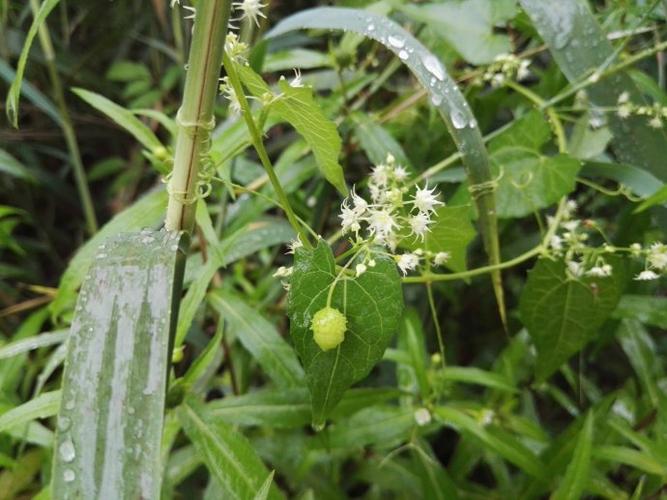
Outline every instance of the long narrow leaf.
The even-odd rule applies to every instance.
[[[72,325],[65,368],[52,482],[53,498],[159,498],[162,469],[161,451],[170,337],[173,327],[172,311],[177,311],[184,260],[178,233],[146,232],[119,236],[103,245],[99,250],[82,289]]]
[[[590,475],[594,417],[592,412],[587,415],[583,428],[579,434],[577,442],[572,459],[568,466],[564,477],[557,490],[552,498],[554,500],[576,500],[580,498],[588,483]]]
[[[15,77],[7,95],[6,102],[6,112],[9,122],[16,128],[18,128],[18,118],[19,102],[22,84],[29,53],[36,34],[52,10],[59,2],[59,0],[46,0],[41,6],[35,16],[27,35],[20,55]]]
[[[605,36],[595,18],[584,1],[580,0],[520,0],[521,5],[532,20],[539,33],[548,45],[555,60],[570,82],[577,83],[606,62],[613,52],[613,47]],[[650,127],[645,117],[630,117],[623,119],[614,114],[609,115],[609,124],[614,136],[612,143],[613,148],[619,161],[643,167],[663,181],[667,180],[667,170],[664,166],[664,154],[667,138],[663,129],[658,130]],[[633,102],[645,104],[644,97],[631,78],[625,73],[616,73],[599,81],[587,89],[590,99],[598,107],[615,107],[621,93],[628,92]]]

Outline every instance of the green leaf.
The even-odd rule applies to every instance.
[[[470,220],[471,214],[471,206],[445,206],[438,208],[433,218],[434,222],[430,227],[430,231],[426,233],[424,243],[417,241],[407,244],[408,248],[415,249],[419,247],[435,253],[440,252],[446,252],[451,255],[444,265],[455,272],[462,272],[466,270],[467,250],[468,246],[476,236],[476,232]]]
[[[493,180],[487,151],[475,118],[461,92],[440,61],[414,37],[399,25],[386,17],[367,11],[343,8],[322,7],[302,11],[281,21],[265,36],[270,39],[297,29],[337,29],[360,34],[380,42],[400,58],[409,68],[431,97],[431,103],[437,108],[461,154],[470,184],[479,188],[475,198],[485,248],[491,264],[500,264],[500,256],[494,191],[483,188]],[[494,271],[491,276],[501,318],[505,323],[505,305],[500,271]]]
[[[495,33],[495,25],[499,22],[513,17],[513,12],[503,14],[494,8],[494,3],[501,3],[496,0],[492,2],[487,0],[463,0],[458,2],[432,3],[419,6],[404,5],[399,8],[410,17],[431,26],[439,34],[444,38],[462,55],[464,59],[472,64],[478,65],[491,63],[497,55],[512,52],[509,36]]]
[[[6,113],[9,121],[13,127],[18,128],[18,114],[21,89],[28,57],[33,41],[39,30],[52,10],[59,2],[59,0],[45,0],[41,5],[35,16],[28,32],[22,49],[20,54],[15,77],[9,89],[6,99]]]
[[[309,423],[312,417],[310,397],[307,389],[303,388],[277,390],[272,388],[256,391],[248,394],[220,399],[207,404],[207,415],[214,421],[220,420],[226,423],[241,426],[264,426],[272,428],[300,428]],[[339,418],[348,416],[368,406],[376,405],[398,397],[400,393],[397,389],[365,388],[360,388],[347,391],[333,413],[333,418]]]
[[[162,189],[156,189],[144,196],[132,205],[112,218],[98,233],[79,249],[71,260],[67,268],[61,277],[57,294],[54,300],[50,305],[50,310],[54,316],[59,316],[72,304],[77,289],[83,280],[94,258],[98,248],[105,240],[122,232],[138,231],[144,228],[157,226],[163,220],[167,202],[167,192]]]
[[[210,473],[224,489],[224,492],[219,492],[220,498],[241,499],[253,498],[262,487],[269,473],[265,466],[257,455],[248,441],[243,435],[230,426],[220,421],[212,421],[209,417],[205,406],[193,400],[189,400],[179,409],[179,416],[185,431],[205,463]],[[275,499],[284,498],[274,483],[271,487],[268,498]]]
[[[91,106],[104,114],[124,129],[129,133],[146,148],[151,151],[162,148],[162,144],[150,128],[143,123],[130,111],[120,106],[107,98],[93,92],[78,88],[74,88],[72,91]]]
[[[7,175],[33,183],[35,183],[37,179],[31,171],[12,156],[6,151],[0,148],[0,173]]]
[[[574,190],[576,183],[576,176],[580,168],[580,162],[566,155],[557,155],[552,157],[544,156],[535,151],[518,147],[502,148],[493,153],[491,159],[498,176],[498,186],[496,191],[498,216],[502,218],[517,217],[523,217],[557,202],[563,197]]]
[[[590,73],[606,62],[614,50],[586,3],[579,0],[562,0],[558,2],[547,0],[520,0],[520,4],[532,20],[539,33],[549,47],[556,62],[570,82],[577,83],[588,77]],[[645,117],[633,116],[623,120],[614,113],[608,115],[610,128],[614,136],[612,146],[620,162],[640,166],[644,168],[663,181],[667,180],[667,171],[664,167],[664,153],[666,137],[664,130],[657,130],[650,127]],[[586,88],[587,93],[592,103],[599,107],[613,107],[617,105],[618,97],[624,92],[629,92],[631,101],[638,104],[648,104],[630,76],[625,73],[615,73]]]
[[[443,381],[450,381],[468,383],[482,386],[509,392],[519,392],[504,375],[497,373],[489,372],[478,368],[472,367],[447,366],[437,374]]]
[[[330,431],[328,445],[333,448],[356,449],[371,445],[387,448],[391,448],[409,440],[411,431],[416,425],[414,417],[414,411],[411,407],[381,406],[371,406],[355,414],[349,419],[335,424]]]
[[[423,398],[427,398],[430,393],[430,384],[427,371],[428,355],[427,356],[425,337],[422,325],[421,319],[415,309],[408,309],[403,316],[402,326],[399,335],[398,347],[404,350],[409,355],[409,369],[411,373],[406,374],[408,381],[413,387],[408,386],[407,389],[417,393]],[[401,381],[403,369],[399,366],[398,371],[399,385],[403,388]]]
[[[551,129],[543,114],[537,110],[532,110],[515,119],[496,137],[490,141],[488,147],[490,152],[492,153],[506,147],[520,147],[540,151],[545,144],[551,139],[552,133]]]
[[[265,481],[262,485],[260,489],[257,493],[253,498],[253,500],[266,500],[268,497],[275,473],[275,470],[270,472]]]
[[[520,312],[522,320],[533,340],[538,352],[536,371],[539,380],[544,380],[595,337],[597,331],[615,308],[620,298],[621,279],[619,269],[615,269],[613,276],[604,278],[592,277],[572,278],[567,274],[565,262],[542,258],[529,273],[529,277],[520,299]]]
[[[624,351],[644,388],[647,392],[652,403],[656,408],[659,407],[659,400],[661,392],[657,382],[664,376],[660,355],[654,341],[639,321],[632,319],[625,319],[621,323],[617,332],[617,336]]]
[[[402,147],[390,133],[381,125],[372,119],[368,114],[358,112],[351,115],[352,119],[356,125],[354,131],[360,145],[373,165],[385,164],[388,154],[392,154],[399,165],[408,166],[409,162]]]
[[[639,213],[644,211],[654,206],[667,204],[667,185],[665,185],[644,201],[635,209],[634,213]]]
[[[52,483],[53,498],[158,498],[163,467],[160,453],[163,427],[166,385],[170,360],[170,336],[174,330],[172,311],[177,312],[185,253],[179,248],[180,234],[144,231],[140,233],[122,235],[108,242],[99,251],[82,288],[72,324],[67,358],[64,373]]]
[[[533,476],[542,477],[546,474],[539,458],[529,449],[514,437],[497,429],[493,431],[459,409],[448,407],[437,407],[434,415],[445,424],[461,432],[467,433],[473,436],[488,448]]]
[[[667,329],[667,297],[650,296],[642,295],[623,295],[616,309],[612,315],[616,318],[625,318],[638,320],[642,323],[663,329]]]
[[[594,417],[591,411],[586,416],[584,425],[579,434],[572,458],[566,470],[566,473],[553,496],[551,498],[554,500],[578,500],[582,495],[590,479],[592,446],[593,444],[593,431]]]
[[[37,419],[41,419],[51,417],[57,413],[60,403],[61,393],[59,390],[42,394],[23,404],[1,414],[0,417],[0,433],[6,432],[7,430],[28,424]]]
[[[620,446],[598,446],[593,451],[593,455],[596,459],[613,463],[622,464],[626,465],[634,469],[663,477],[667,476],[667,464],[659,461],[653,457],[645,453],[632,448]]]
[[[4,345],[0,347],[0,359],[8,359],[33,350],[61,343],[65,341],[70,334],[67,330],[53,332],[43,333],[33,337],[17,340]]]
[[[636,166],[626,164],[585,161],[580,175],[587,177],[600,177],[606,179],[612,180],[630,188],[636,194],[643,197],[651,197],[641,204],[643,205],[649,202],[652,196],[660,191],[664,184],[650,173],[643,169]],[[636,211],[641,211],[641,205]],[[667,202],[667,195],[665,199]]]
[[[276,384],[281,387],[295,387],[303,384],[304,373],[293,350],[280,335],[272,323],[263,318],[257,311],[237,296],[222,290],[217,290],[209,295],[209,301],[212,307],[218,311],[229,326],[229,330],[253,356]]]
[[[281,97],[271,104],[271,114],[291,124],[306,141],[312,150],[320,170],[324,176],[342,195],[346,196],[348,192],[342,168],[338,161],[342,146],[342,141],[335,124],[326,117],[314,98],[312,89],[308,87],[293,87],[284,79],[279,82]],[[254,95],[260,97],[271,91],[264,81],[248,67],[240,65],[235,65],[241,79]]]
[[[304,365],[312,398],[313,424],[318,427],[323,425],[326,418],[340,400],[348,387],[365,377],[380,359],[398,327],[403,308],[401,284],[395,265],[390,259],[378,256],[376,265],[357,278],[344,276],[334,288],[330,305],[345,315],[347,322],[345,340],[334,349],[323,352],[313,339],[311,327],[312,317],[327,305],[329,290],[337,275],[333,254],[325,242],[321,241],[314,250],[297,249],[288,302],[288,312],[291,320],[290,331],[294,345]]]

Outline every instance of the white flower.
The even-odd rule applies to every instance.
[[[437,200],[437,194],[434,194],[435,188],[429,190],[427,185],[422,188],[417,187],[417,190],[414,197],[414,205],[419,211],[427,213],[430,212],[435,212],[435,207],[439,205],[443,205],[445,204]]]
[[[583,264],[575,261],[570,261],[566,263],[569,271],[574,277],[578,277],[582,276],[583,272]]]
[[[378,186],[386,186],[389,180],[390,168],[386,165],[378,165],[373,168],[371,175],[372,182]]]
[[[632,109],[630,105],[626,103],[627,104],[621,104],[617,109],[617,116],[623,119],[628,118],[631,114]]]
[[[450,253],[448,252],[437,252],[434,259],[434,264],[438,266],[440,266],[446,263],[450,258]]]
[[[556,235],[553,235],[550,240],[549,242],[549,246],[554,250],[559,251],[563,249],[563,240],[560,236]]]
[[[376,266],[376,261],[374,259],[370,259],[367,264],[368,264],[368,266],[372,268]]]
[[[629,101],[630,97],[629,92],[625,91],[619,95],[618,100],[617,102],[620,104],[626,103]]]
[[[644,270],[635,277],[634,280],[643,281],[648,281],[655,280],[659,278],[659,275],[654,272],[650,270]]]
[[[289,267],[282,266],[278,268],[278,269],[273,275],[273,277],[283,278],[284,277],[288,277],[292,274],[293,268]]]
[[[577,229],[580,224],[580,220],[577,219],[568,221],[562,223],[563,228],[564,228],[568,231],[573,232]]]
[[[519,68],[517,72],[517,78],[519,81],[527,79],[530,75],[529,67],[531,63],[531,61],[527,59],[525,59],[521,61]]]
[[[641,254],[642,248],[641,244],[637,243],[634,243],[630,245],[630,249],[632,253],[634,256],[638,256]]]
[[[234,89],[230,83],[228,77],[224,77],[220,86],[220,91],[229,102],[229,109],[232,115],[239,115],[242,109],[240,102],[236,93]]]
[[[354,208],[350,208],[347,204],[348,199],[345,199],[341,206],[341,214],[338,216],[341,220],[342,233],[345,234],[350,231],[357,232],[361,229],[359,215]]]
[[[301,88],[304,86],[300,69],[294,69],[295,76],[289,83],[290,86],[294,88]]]
[[[295,254],[296,249],[303,247],[303,244],[300,239],[296,239],[291,241],[288,245],[288,250],[287,254]]]
[[[608,264],[604,264],[600,266],[595,266],[586,272],[586,275],[590,276],[599,277],[606,277],[611,276],[612,272],[612,267]]]
[[[399,227],[393,215],[387,209],[381,209],[377,210],[369,210],[368,222],[371,234],[377,237],[384,242],[388,242],[393,236],[394,230]]]
[[[368,204],[366,200],[356,194],[354,186],[352,189],[351,196],[355,211],[361,216],[368,208]]]
[[[235,2],[232,4],[234,8],[242,11],[241,19],[248,19],[252,22],[259,27],[259,17],[266,18],[265,14],[261,10],[267,6],[267,4],[262,4],[260,0],[244,0],[241,2]]]
[[[394,169],[393,173],[395,180],[399,182],[402,182],[406,180],[408,176],[408,171],[402,166],[398,166]]]
[[[486,409],[482,410],[479,416],[479,423],[483,426],[487,426],[491,424],[492,423],[495,416],[495,412],[493,410],[489,409]]]
[[[663,127],[663,123],[661,118],[659,116],[655,116],[649,120],[649,126],[653,128],[658,129]]]
[[[572,200],[567,200],[563,212],[563,214],[566,219],[572,217],[572,216],[578,209],[578,205],[576,201]]]
[[[430,231],[428,226],[432,222],[428,214],[420,211],[415,215],[409,218],[409,223],[413,234],[419,238],[424,241],[425,236],[426,232]]]
[[[363,274],[367,270],[367,266],[365,264],[361,263],[356,265],[356,276],[358,277]]]
[[[432,419],[431,415],[428,409],[424,408],[418,408],[414,413],[414,419],[418,426],[424,426],[430,423]]]
[[[406,275],[410,271],[415,269],[419,263],[419,257],[412,253],[399,255],[397,259],[397,264],[403,274]]]
[[[650,266],[661,271],[667,269],[667,245],[657,242],[651,245],[647,258]]]

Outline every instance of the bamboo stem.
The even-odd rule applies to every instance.
[[[169,199],[165,224],[167,230],[191,232],[194,226],[196,201],[198,196],[198,180],[201,161],[210,146],[210,136],[214,123],[214,104],[217,93],[219,75],[232,0],[207,0],[198,3],[183,99],[177,118],[179,129],[174,157],[174,168],[168,185]]]

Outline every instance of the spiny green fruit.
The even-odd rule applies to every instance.
[[[311,327],[314,335],[314,340],[321,349],[325,351],[335,348],[344,341],[347,322],[346,318],[339,310],[329,307],[325,307],[314,314]]]

